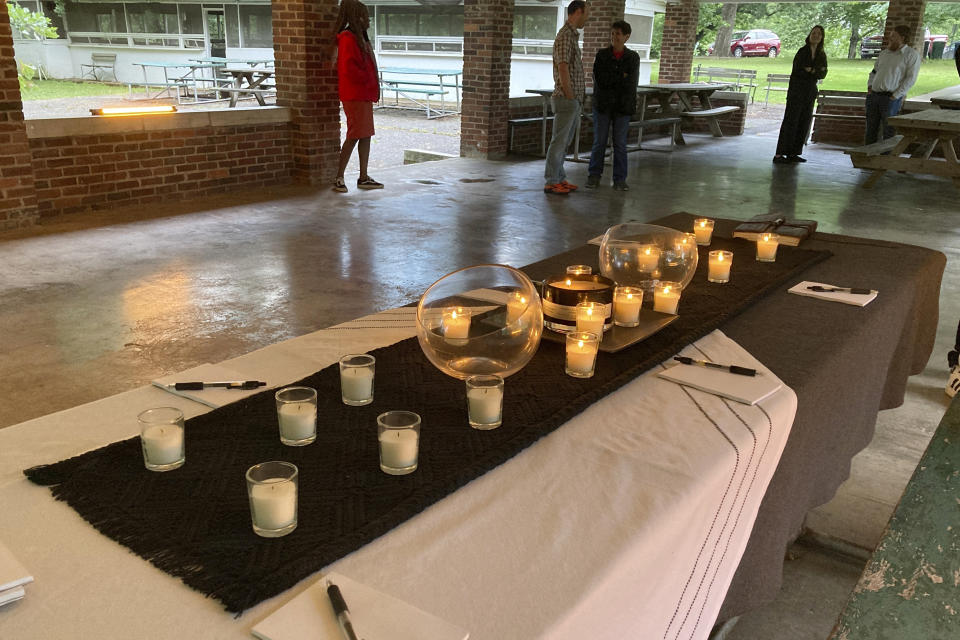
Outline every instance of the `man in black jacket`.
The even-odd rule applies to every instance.
[[[616,190],[626,191],[627,161],[626,147],[629,121],[636,110],[640,58],[637,53],[626,48],[625,44],[631,33],[631,26],[621,19],[611,25],[611,46],[602,49],[596,54],[593,69],[593,102],[594,138],[589,167],[587,188],[595,188],[599,185],[604,163],[605,150],[611,123],[613,128],[613,185]]]

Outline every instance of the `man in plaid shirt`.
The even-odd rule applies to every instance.
[[[572,0],[567,9],[568,19],[556,36],[553,49],[553,72],[555,89],[552,95],[554,116],[552,139],[546,153],[545,182],[544,192],[550,194],[565,195],[578,187],[566,181],[563,163],[566,151],[574,137],[585,98],[585,78],[580,47],[578,29],[582,28],[587,20],[589,11],[584,0]]]

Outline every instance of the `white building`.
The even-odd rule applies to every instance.
[[[270,2],[262,0],[228,0],[221,2],[146,2],[66,0],[63,19],[54,12],[54,2],[39,0],[15,0],[21,5],[35,11],[41,10],[51,18],[63,37],[54,40],[34,41],[14,32],[16,58],[30,65],[42,65],[47,75],[54,78],[81,78],[80,64],[90,63],[91,53],[117,53],[116,72],[118,81],[131,84],[143,80],[143,71],[135,62],[182,62],[211,55],[234,58],[273,58]],[[430,69],[462,67],[463,5],[421,3],[410,0],[368,0],[372,15],[370,36],[375,42],[379,65]],[[564,0],[515,0],[514,43],[511,67],[511,96],[522,96],[526,88],[547,87],[552,83],[551,56],[553,38],[566,17]],[[634,30],[628,45],[641,55],[641,82],[649,81],[651,64],[649,57],[654,13],[665,11],[665,0],[627,0],[625,18]],[[150,67],[151,79],[161,80],[162,70]]]

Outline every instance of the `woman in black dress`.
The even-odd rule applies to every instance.
[[[800,156],[811,123],[814,105],[817,95],[817,81],[824,78],[827,73],[827,59],[823,49],[824,31],[823,26],[817,25],[810,32],[806,39],[806,44],[796,54],[788,87],[785,113],[781,127],[776,153],[773,162],[778,163],[807,162]]]

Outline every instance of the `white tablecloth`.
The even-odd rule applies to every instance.
[[[595,404],[529,448],[372,543],[335,563],[331,568],[466,628],[474,640],[706,638],[748,539],[759,504],[785,444],[796,409],[796,395],[786,387],[753,408],[660,380],[652,370]],[[66,638],[245,638],[251,627],[309,585],[312,578],[236,617],[93,529],[70,508],[24,478],[21,469],[66,458],[137,433],[136,413],[150,406],[178,406],[190,417],[210,410],[202,405],[149,386],[0,430],[0,538],[36,578],[23,601],[0,610],[0,637],[20,640]],[[278,344],[223,363],[251,378],[296,380],[336,361],[344,353],[366,351],[413,335],[413,308],[388,311]],[[717,330],[683,352],[688,355],[768,369]]]

